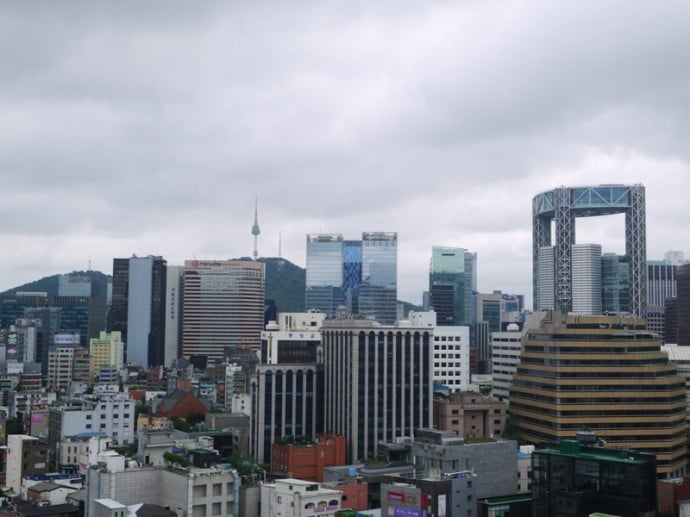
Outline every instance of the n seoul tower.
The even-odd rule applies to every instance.
[[[258,251],[257,247],[258,243],[258,236],[260,233],[260,229],[258,223],[258,198],[255,198],[255,217],[251,232],[254,237],[253,259],[257,261],[258,255]]]

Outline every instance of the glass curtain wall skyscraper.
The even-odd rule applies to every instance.
[[[334,318],[339,306],[345,305],[343,286],[343,276],[344,263],[343,256],[344,242],[341,234],[308,234],[307,240],[306,283],[305,300],[306,308],[319,310],[329,318]]]
[[[341,234],[307,234],[307,263],[305,296],[306,308],[319,310],[329,318],[335,318],[341,309],[346,316],[360,314],[372,317],[383,324],[393,324],[396,318],[397,292],[397,234],[392,232],[363,232],[361,241],[351,240],[344,240]]]
[[[359,288],[362,278],[362,242],[349,240],[343,242],[343,287],[344,303],[347,314],[355,314],[359,313]]]
[[[473,322],[475,311],[473,304],[474,293],[476,292],[476,253],[471,253],[462,248],[433,246],[429,282],[430,303],[437,315],[437,325],[468,325]]]
[[[362,236],[362,277],[359,289],[359,314],[371,316],[380,323],[389,325],[395,323],[396,319],[397,293],[397,233],[389,232],[365,232]]]
[[[602,309],[603,313],[625,313],[630,312],[629,287],[629,269],[627,260],[625,256],[609,253],[602,255],[601,267],[602,285]]]

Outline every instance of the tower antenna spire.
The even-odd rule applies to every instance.
[[[258,236],[260,233],[260,229],[258,223],[258,199],[259,198],[255,197],[255,212],[254,223],[252,227],[251,232],[254,237],[253,258],[256,261],[258,257]]]

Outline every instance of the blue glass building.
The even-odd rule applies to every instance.
[[[396,319],[397,291],[397,234],[393,232],[363,232],[361,241],[349,240],[345,241],[341,234],[307,234],[307,259],[305,301],[306,309],[315,309],[325,313],[328,318],[335,318],[340,308],[346,316],[359,314],[371,317],[384,324],[393,324]]]

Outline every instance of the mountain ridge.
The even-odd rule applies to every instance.
[[[305,308],[306,269],[301,267],[282,257],[261,257],[256,260],[265,264],[266,270],[265,298],[274,300],[279,312],[303,312]],[[1,293],[0,296],[5,296],[20,292],[46,292],[49,297],[58,296],[59,277],[63,274],[54,274],[7,290]],[[92,278],[93,296],[106,298],[108,280],[112,280],[112,275],[94,270],[74,271],[65,274],[74,274]],[[405,314],[411,309],[420,309],[416,305],[403,301],[398,302],[405,304]],[[252,260],[246,256],[232,260]]]

